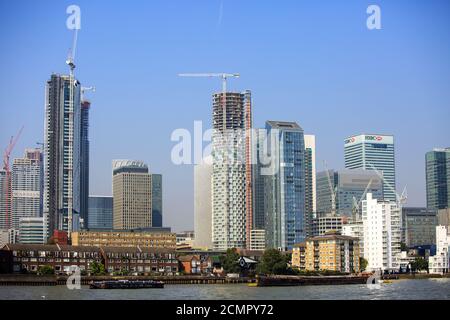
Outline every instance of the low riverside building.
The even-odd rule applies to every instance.
[[[138,246],[142,248],[151,248],[172,249],[176,249],[176,234],[171,232],[170,233],[170,228],[147,228],[149,229],[131,230],[114,230],[110,231],[100,230],[86,231],[72,232],[72,245],[79,246],[92,246],[133,247]]]
[[[298,270],[305,271],[305,267],[306,257],[305,258],[306,243],[304,242],[294,245],[292,252],[292,267],[297,268]]]
[[[111,274],[118,271],[126,271],[132,274],[148,274],[152,273],[161,274],[172,274],[178,271],[178,261],[175,257],[175,250],[166,249],[131,247],[102,247],[54,245],[18,244],[7,244],[0,251],[0,270],[6,270],[6,273],[35,273],[42,266],[50,266],[54,269],[56,274],[71,274],[73,267],[79,267],[82,272],[89,273],[93,262],[100,263],[104,265],[107,272]]]
[[[436,255],[429,257],[429,273],[434,274],[444,274],[449,273],[450,261],[450,253],[449,255],[450,247],[450,235],[449,231],[446,226],[440,226],[442,225],[436,227]]]
[[[181,271],[183,271],[187,274],[199,274],[212,273],[213,269],[213,263],[211,257],[205,257],[203,258],[197,255],[186,255],[177,257],[180,263],[181,267]]]
[[[306,239],[305,244],[299,244],[293,248],[292,262],[292,266],[301,270],[312,271],[321,271],[326,270],[347,273],[357,273],[360,271],[359,262],[359,248],[358,239],[353,237],[345,236],[335,233],[330,233],[325,235],[310,238]]]
[[[58,245],[28,244],[6,244],[0,251],[10,265],[0,268],[10,271],[7,273],[33,273],[37,272],[39,267],[47,265],[52,267],[56,274],[71,273],[71,267],[76,266],[85,271],[89,270],[90,264],[94,262],[101,263],[102,257],[99,248],[81,247]]]
[[[131,274],[159,274],[172,275],[178,272],[178,261],[176,258],[174,250],[167,249],[153,248],[129,247],[101,247],[101,251],[104,259],[105,268],[108,273],[112,273],[126,270],[125,271]]]

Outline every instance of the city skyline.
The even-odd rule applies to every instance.
[[[111,179],[109,165],[114,158],[142,159],[149,164],[152,172],[160,172],[164,177],[164,224],[180,230],[193,228],[193,166],[174,166],[170,161],[170,150],[174,144],[170,139],[170,133],[177,128],[192,128],[193,120],[203,120],[205,130],[212,125],[210,99],[213,92],[219,92],[219,83],[212,81],[178,81],[175,73],[186,70],[210,70],[239,71],[243,76],[230,85],[235,91],[252,90],[255,102],[253,107],[254,127],[260,127],[269,119],[298,122],[307,133],[316,135],[316,171],[322,171],[321,160],[327,160],[331,168],[344,169],[344,150],[342,142],[346,137],[364,132],[375,132],[394,135],[396,140],[397,189],[408,185],[408,206],[425,206],[425,153],[436,147],[447,147],[448,130],[445,126],[450,111],[445,106],[449,94],[439,90],[448,80],[449,63],[441,59],[439,67],[428,61],[444,53],[436,50],[450,51],[448,46],[437,44],[438,37],[429,44],[436,52],[428,52],[421,46],[427,42],[415,37],[398,21],[392,21],[387,13],[380,36],[364,30],[365,17],[362,11],[348,22],[338,22],[338,26],[345,29],[353,39],[362,41],[358,54],[366,57],[352,63],[342,50],[358,49],[339,36],[336,30],[326,37],[333,42],[329,46],[315,43],[307,34],[305,44],[319,45],[319,51],[338,47],[335,60],[343,62],[343,66],[325,70],[329,63],[319,67],[320,58],[314,60],[313,66],[305,69],[305,79],[294,78],[292,73],[285,70],[277,72],[275,63],[257,60],[248,67],[238,61],[248,59],[249,53],[242,53],[241,60],[229,49],[229,60],[219,54],[223,44],[215,42],[216,47],[202,54],[214,53],[217,60],[193,58],[215,33],[226,31],[233,36],[237,31],[230,21],[236,20],[242,24],[242,15],[232,16],[233,3],[224,5],[222,26],[204,34],[199,47],[189,48],[187,54],[191,59],[171,64],[140,66],[130,60],[140,54],[129,54],[121,64],[116,63],[121,51],[108,57],[115,66],[114,71],[109,70],[103,62],[98,62],[103,49],[90,50],[102,24],[93,22],[100,13],[100,6],[80,1],[84,21],[80,32],[79,61],[76,76],[83,85],[95,85],[99,90],[90,97],[92,102],[90,123],[91,161],[91,194],[111,195]],[[43,140],[43,119],[44,83],[51,71],[66,74],[68,70],[63,62],[72,36],[64,27],[66,2],[54,6],[28,4],[37,18],[34,22],[43,26],[43,31],[52,28],[56,41],[39,37],[39,43],[32,42],[31,48],[44,47],[31,60],[37,64],[36,73],[27,75],[28,97],[18,96],[20,74],[27,71],[26,64],[17,64],[15,57],[6,52],[0,54],[0,68],[5,71],[0,77],[0,105],[15,121],[1,121],[0,143],[4,146],[21,125],[25,123],[25,130],[11,158],[17,158],[26,147],[35,147],[35,142]],[[414,64],[414,58],[419,59],[420,53],[396,68],[396,72],[408,70],[411,75],[389,81],[387,69],[400,60],[391,58],[382,48],[387,50],[399,36],[398,31],[406,37],[399,38],[408,44],[422,48],[421,54],[427,54],[429,71]],[[27,39],[26,20],[29,15],[27,10],[14,10],[12,16],[0,16],[5,24],[17,26],[11,33],[0,32],[4,44],[17,46]],[[268,50],[267,55],[287,59],[286,65],[314,55],[314,48],[286,57],[286,43],[281,50]],[[338,7],[334,5],[320,9],[304,5],[297,6],[290,4],[286,6],[303,10],[302,17],[309,9],[313,16],[324,14],[320,22],[330,25],[325,21]],[[426,29],[425,34],[445,23],[435,6],[432,26],[425,26],[430,16],[414,17],[414,22]],[[344,84],[335,82],[327,100],[320,96],[331,89],[327,80],[338,80],[346,67],[351,75]],[[131,85],[119,80],[135,75],[146,78],[149,83]],[[397,17],[407,2],[393,5],[382,2],[383,10],[393,10]],[[259,69],[264,66],[281,79],[264,78]],[[382,115],[374,114],[369,117],[361,111],[362,105],[369,109],[379,108]],[[276,31],[288,31],[277,25],[275,32],[263,29],[276,46]],[[383,70],[374,73],[376,80],[369,78],[368,62]],[[358,9],[360,5],[350,4],[347,8],[338,11],[345,16]],[[292,47],[300,50],[306,32],[300,27],[299,42]],[[176,40],[179,36],[174,29],[162,24],[166,29],[167,35]],[[50,9],[51,22],[38,21],[46,9]],[[423,87],[422,76],[430,83],[425,85],[427,92],[423,96],[414,88]],[[166,99],[171,87],[181,98]],[[260,36],[251,40],[255,46],[266,44]],[[129,130],[111,130],[123,123],[130,124]],[[280,24],[285,27],[294,24],[295,17],[288,13],[291,20]],[[306,18],[299,26],[318,25]],[[121,5],[115,5],[112,15],[117,17]],[[433,106],[428,105],[429,92],[435,98]],[[170,107],[179,117],[174,118],[171,112],[160,112]],[[154,69],[158,70],[153,79],[146,74]],[[180,114],[187,108],[194,111],[188,115]],[[397,92],[388,87],[394,85],[403,89]],[[115,42],[112,31],[105,38]],[[343,120],[342,124],[333,123],[336,116]],[[141,54],[151,56],[149,46]],[[120,21],[126,26],[136,24],[131,21]],[[136,45],[138,39],[130,39],[130,46]],[[205,7],[212,12],[216,8],[211,4]],[[277,94],[267,93],[273,85]],[[372,59],[379,58],[371,50],[382,55],[380,61]],[[121,31],[117,37],[124,37],[128,33]],[[24,38],[12,39],[21,32]],[[356,33],[346,30],[354,25]],[[286,8],[280,8],[280,12],[287,15]],[[442,36],[449,37],[448,32],[441,31]],[[109,45],[105,50],[119,49]],[[161,47],[164,52],[173,46]],[[137,68],[126,72],[127,66]],[[201,23],[196,23],[193,28],[197,30]],[[336,40],[345,42],[342,48]],[[422,130],[410,130],[414,125]],[[156,84],[159,78],[163,79],[162,84]],[[388,82],[377,84],[376,79]],[[392,109],[400,102],[399,110]],[[385,94],[373,95],[377,90]],[[17,73],[12,72],[12,67],[17,67]],[[141,4],[150,10],[151,5]],[[110,81],[113,76],[120,81]],[[148,99],[148,89],[153,99]],[[308,75],[312,83],[306,83]],[[115,93],[113,99],[106,97]],[[383,34],[389,39],[381,39]]]

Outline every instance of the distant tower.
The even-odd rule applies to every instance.
[[[43,156],[40,149],[26,149],[23,158],[18,158],[14,159],[12,173],[12,228],[19,229],[19,218],[32,218],[41,216],[41,207],[43,184],[42,178],[43,166]]]
[[[445,149],[435,149],[427,153],[426,154],[426,181],[427,207],[430,209],[442,209],[449,208],[450,200],[450,147]]]
[[[315,155],[315,135],[304,135],[305,147],[305,210],[304,221],[305,227],[306,237],[312,236],[312,232],[311,228],[312,224],[312,221],[315,216],[316,210],[316,178]]]
[[[359,135],[350,137],[345,140],[345,169],[353,169],[376,170],[379,174],[383,176],[383,194],[384,200],[397,201],[396,190],[395,161],[394,136],[390,135],[368,134]]]
[[[163,191],[162,174],[152,174],[152,227],[163,227]]]
[[[83,99],[81,102],[81,126],[80,131],[81,135],[80,138],[81,142],[80,149],[80,180],[81,178],[80,187],[80,218],[83,222],[83,227],[87,227],[89,223],[88,224],[89,198],[89,132],[89,118],[90,102]]]
[[[212,186],[212,157],[210,156],[200,163],[194,166],[194,226],[195,238],[194,242],[196,248],[212,249],[213,246],[212,241],[212,196],[211,192]]]
[[[113,160],[113,229],[126,230],[140,228],[147,228],[152,227],[152,177],[146,164],[140,161],[128,160]]]

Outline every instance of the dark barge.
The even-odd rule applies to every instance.
[[[148,280],[117,280],[113,281],[92,281],[89,285],[90,289],[135,289],[156,288],[164,288],[164,282],[160,281]]]

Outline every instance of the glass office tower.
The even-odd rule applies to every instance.
[[[104,229],[109,230],[113,229],[113,197],[109,196],[89,196],[88,217],[88,229]]]
[[[394,144],[394,139],[392,135],[364,134],[361,135],[353,136],[345,140],[345,169],[356,169],[373,170],[383,177],[383,194],[384,200],[396,201],[395,155]]]
[[[291,250],[294,244],[304,241],[305,235],[304,217],[305,213],[305,147],[303,130],[296,122],[267,121],[266,124],[267,133],[269,137],[269,148],[272,161],[274,162],[272,168],[272,174],[266,176],[265,193],[267,202],[266,217],[266,240],[268,248],[277,248],[281,250]],[[271,139],[273,135],[276,139]]]
[[[426,154],[426,181],[427,207],[430,209],[444,209],[449,207],[450,199],[450,147],[445,149],[435,149],[427,153]]]
[[[152,174],[152,227],[162,227],[162,221],[163,216],[162,205],[162,175],[160,174]]]

